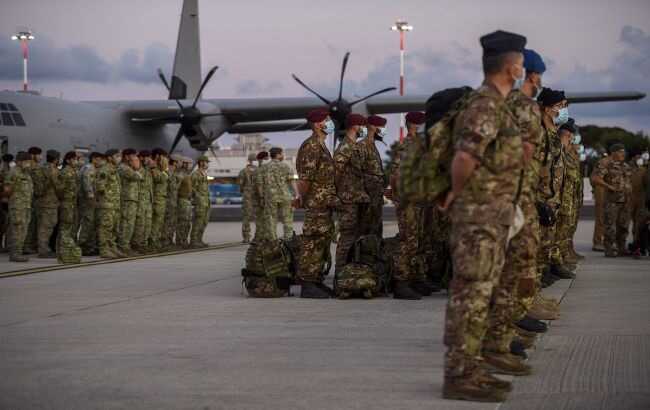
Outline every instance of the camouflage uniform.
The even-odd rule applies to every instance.
[[[95,185],[95,192],[97,196],[97,231],[99,251],[101,256],[106,257],[116,256],[116,224],[119,224],[118,212],[119,212],[121,192],[120,187],[120,178],[116,166],[108,162],[97,170]]]
[[[507,103],[513,114],[523,142],[531,144],[535,147],[533,158],[527,164],[521,175],[516,177],[518,195],[517,202],[524,215],[524,225],[517,235],[512,238],[506,250],[504,267],[498,283],[494,288],[489,318],[489,326],[485,340],[484,349],[501,353],[509,353],[511,341],[515,334],[512,324],[520,320],[532,306],[536,292],[536,286],[538,274],[536,259],[539,243],[539,219],[535,204],[541,164],[540,156],[542,150],[543,130],[541,124],[541,113],[537,103],[519,91],[514,91],[507,97]]]
[[[194,211],[192,223],[190,246],[203,246],[207,245],[203,241],[203,237],[208,221],[210,209],[210,201],[207,174],[205,170],[198,169],[193,172],[191,176],[193,199]]]
[[[174,245],[174,235],[177,229],[178,205],[178,190],[180,182],[180,178],[177,170],[169,173],[167,196],[166,201],[165,220],[162,239],[162,246],[166,247]]]
[[[264,210],[264,219],[263,224],[267,226],[272,238],[276,240],[278,217],[283,226],[283,235],[284,239],[289,240],[293,235],[293,212],[291,204],[292,195],[289,189],[289,185],[293,179],[293,170],[285,163],[276,159],[272,159],[269,163],[264,165],[265,171],[257,176],[263,179],[263,184],[256,184],[256,186],[261,186],[264,192],[261,195],[264,200],[262,206]]]
[[[559,249],[563,260],[571,260],[573,257],[571,240],[574,232],[574,223],[578,209],[576,194],[580,184],[580,163],[578,155],[573,149],[570,148],[565,151],[564,159],[565,163],[565,176],[562,187],[561,202],[557,224],[557,240]]]
[[[542,142],[543,148],[541,156],[542,162],[542,167],[540,170],[540,179],[537,199],[546,203],[553,208],[557,215],[561,204],[562,194],[562,183],[564,179],[565,166],[564,161],[565,154],[558,134],[555,129],[545,128],[545,140]],[[546,227],[541,227],[540,245],[537,258],[538,268],[541,272],[550,265],[562,265],[562,259],[557,241],[557,230],[559,226],[557,223],[552,226]]]
[[[606,183],[615,187],[617,191],[607,190],[605,208],[605,234],[604,241],[605,251],[608,255],[614,253],[614,246],[615,244],[619,252],[625,252],[628,229],[629,219],[627,203],[631,190],[631,169],[627,163],[612,160],[603,166],[599,165],[595,172],[595,175],[601,177]]]
[[[78,182],[78,173],[74,166],[66,165],[61,171],[59,176],[60,192],[59,224],[57,242],[57,254],[61,255],[69,251],[62,245],[68,241],[75,242],[75,229],[77,218]]]
[[[266,197],[266,192],[265,185],[268,179],[267,176],[269,163],[265,163],[256,168],[253,174],[254,188],[255,216],[256,223],[255,226],[255,232],[253,241],[256,242],[274,240],[277,236],[276,231],[271,229],[270,219],[266,216],[269,211],[268,209],[270,201]]]
[[[504,264],[507,234],[514,217],[514,201],[521,173],[523,152],[521,137],[505,100],[493,85],[486,83],[475,91],[477,95],[459,115],[454,130],[457,151],[465,152],[480,160],[480,166],[473,171],[464,188],[450,208],[452,227],[450,245],[453,257],[454,275],[449,287],[449,299],[447,305],[444,342],[448,348],[445,358],[445,378],[450,380],[471,377],[480,365],[484,337],[488,326],[488,316],[494,287],[498,283]]]
[[[593,247],[602,247],[604,242],[604,219],[607,189],[600,185],[594,183],[593,179],[591,179],[591,183],[594,200],[595,218],[593,239],[592,240]],[[611,160],[611,155],[600,159],[596,164],[592,173],[592,178],[598,168],[605,167]]]
[[[49,246],[50,240],[53,234],[58,221],[58,214],[59,200],[57,194],[59,187],[59,170],[50,163],[46,163],[33,173],[33,180],[35,196],[35,203],[37,214],[37,234],[38,252],[40,256],[46,256],[51,253]]]
[[[192,196],[192,189],[191,176],[181,170],[178,175],[179,180],[178,197],[178,210],[177,219],[176,242],[177,245],[183,247],[187,247],[192,220],[192,204],[191,200]]]
[[[25,240],[32,212],[31,213],[33,194],[33,185],[30,173],[18,166],[16,166],[8,172],[4,184],[11,188],[11,194],[8,199],[10,247],[10,256],[17,257],[23,254]]]
[[[309,191],[302,196],[302,201],[305,208],[305,216],[302,243],[297,272],[298,279],[303,282],[318,282],[322,281],[321,273],[322,263],[326,258],[325,254],[330,252],[330,246],[334,229],[332,213],[337,204],[336,189],[334,182],[335,175],[333,159],[329,151],[316,134],[312,134],[301,146],[298,152],[296,160],[296,167],[300,180],[309,184]]]
[[[9,222],[8,218],[9,214],[8,209],[8,200],[5,196],[0,196],[0,251],[4,251],[8,250],[9,246],[8,233]],[[5,180],[10,170],[7,164],[2,164],[2,166],[0,169],[0,191],[4,186]]]
[[[337,148],[334,155],[335,173],[335,179],[337,195],[342,204],[338,207],[339,217],[339,237],[336,249],[336,261],[335,272],[339,272],[345,265],[349,250],[357,239],[361,236],[361,217],[367,209],[370,199],[364,188],[364,177],[363,170],[365,159],[364,153],[359,143],[345,139]]]
[[[158,250],[162,247],[161,241],[163,230],[163,226],[165,223],[165,213],[167,205],[167,200],[169,175],[167,171],[157,167],[152,170],[153,190],[153,211],[152,218],[151,241],[153,249]]]
[[[38,215],[36,201],[36,195],[37,195],[35,182],[38,178],[38,174],[41,169],[41,164],[32,161],[32,166],[25,171],[31,176],[33,187],[33,193],[31,211],[31,216],[29,221],[29,225],[24,242],[24,249],[25,253],[35,253],[38,249]]]
[[[139,184],[143,176],[126,163],[122,163],[119,167],[119,173],[121,184],[121,204],[120,233],[118,237],[118,246],[120,250],[128,254],[132,252],[131,243],[133,238],[138,207],[139,191]]]
[[[96,204],[95,189],[96,171],[95,167],[92,163],[88,163],[81,169],[81,186],[79,204],[81,224],[80,222],[79,243],[82,249],[84,255],[94,254],[97,250],[96,215]]]
[[[630,212],[629,214],[632,220],[633,237],[635,248],[639,248],[640,242],[640,234],[642,227],[645,222],[645,203],[646,193],[645,180],[647,173],[647,166],[639,166],[636,163],[632,168],[631,187],[632,191],[629,203]]]
[[[365,162],[363,167],[364,173],[363,177],[365,190],[369,197],[369,204],[362,216],[361,225],[361,235],[375,234],[381,239],[383,235],[383,220],[384,190],[387,185],[381,157],[379,152],[374,143],[365,138],[359,144],[364,156]]]
[[[254,196],[254,185],[253,174],[257,167],[251,164],[249,164],[239,173],[238,180],[242,197],[242,237],[245,242],[249,242],[251,238],[251,220],[255,211]]]
[[[141,176],[138,189],[138,205],[132,243],[132,248],[139,252],[147,252],[149,249],[149,241],[151,233],[152,212],[153,194],[153,186],[151,172],[144,164],[138,172]]]

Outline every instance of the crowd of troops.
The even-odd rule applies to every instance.
[[[33,146],[26,152],[18,152],[15,157],[9,154],[4,156],[0,176],[3,187],[2,198],[2,245],[10,254],[10,261],[26,262],[29,254],[36,254],[40,258],[58,258],[61,262],[75,261],[73,255],[98,256],[105,259],[128,257],[177,249],[206,247],[203,237],[208,220],[210,207],[207,172],[208,158],[204,156],[199,157],[197,170],[192,169],[193,159],[176,155],[169,156],[163,149],[144,151],[110,149],[104,153],[92,152],[87,160],[75,151],[66,153],[61,162],[61,153],[49,149],[42,164],[42,149]]]

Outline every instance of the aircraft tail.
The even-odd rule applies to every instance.
[[[197,94],[201,84],[201,63],[199,29],[199,23],[198,0],[184,0],[182,9],[175,55],[169,99],[194,99]]]

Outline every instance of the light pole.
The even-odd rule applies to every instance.
[[[405,20],[398,19],[394,25],[391,28],[392,31],[398,31],[400,35],[400,81],[399,90],[400,96],[404,96],[404,69],[405,47],[405,33],[413,30],[413,26],[409,25]],[[400,113],[400,143],[404,138],[404,115]]]
[[[27,91],[28,89],[27,71],[28,49],[28,42],[35,38],[30,30],[21,30],[14,35],[10,38],[15,41],[20,41],[21,46],[23,53],[23,91]]]

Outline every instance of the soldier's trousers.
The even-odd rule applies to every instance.
[[[132,243],[135,227],[138,205],[137,201],[123,201],[121,205],[120,232],[117,242],[120,250],[127,251],[131,250],[131,241]]]
[[[178,208],[176,203],[172,204],[168,202],[165,212],[165,220],[163,230],[162,241],[162,245],[166,247],[174,244],[174,236],[177,229],[177,218]]]
[[[604,246],[606,252],[612,252],[615,245],[620,252],[626,250],[626,241],[628,233],[628,228],[629,220],[627,204],[623,202],[619,203],[615,202],[607,202],[605,209],[605,227]]]
[[[245,240],[251,240],[251,222],[253,218],[255,210],[254,207],[254,201],[251,195],[244,195],[242,201],[242,208],[241,206],[242,213],[242,238]]]
[[[538,268],[541,272],[548,266],[552,264],[557,265],[562,265],[562,260],[560,250],[557,241],[557,231],[560,225],[556,222],[554,225],[548,227],[540,226],[540,244],[537,259]]]
[[[76,207],[73,205],[64,205],[62,204],[59,209],[59,214],[58,223],[59,223],[57,239],[57,247],[56,252],[58,256],[61,252],[61,248],[60,244],[63,237],[69,237],[74,241],[73,233],[76,225]]]
[[[289,240],[293,235],[293,210],[290,202],[286,201],[272,201],[267,204],[268,208],[264,213],[265,219],[271,234],[274,239],[277,237],[277,225],[278,221],[282,224],[283,232],[283,238]]]
[[[8,242],[7,238],[8,228],[8,209],[6,203],[0,203],[0,249],[4,249],[8,248]]]
[[[205,230],[207,226],[209,216],[210,208],[209,206],[194,206],[194,213],[192,222],[191,237],[190,244],[194,245],[203,243],[203,238]]]
[[[183,199],[179,198],[178,206],[177,221],[176,240],[176,244],[180,246],[188,246],[188,239],[191,228],[192,214],[192,205],[190,199]]]
[[[395,273],[392,277],[398,281],[411,281],[420,279],[418,276],[416,259],[418,255],[419,243],[419,227],[422,220],[422,208],[413,205],[409,205],[398,203],[395,209],[398,223],[399,237],[399,253],[395,261]]]
[[[380,238],[383,236],[383,207],[384,203],[383,198],[383,186],[381,193],[375,192],[370,195],[370,202],[367,206],[361,217],[360,225],[360,235],[366,235],[373,234]]]
[[[420,223],[419,244],[423,267],[425,273],[424,277],[428,276],[436,282],[443,281],[451,270],[449,266],[450,262],[449,247],[450,224],[448,216],[440,211],[434,206],[427,206],[422,209],[422,222]]]
[[[557,232],[557,241],[559,250],[563,260],[571,255],[572,244],[571,240],[573,236],[573,215],[569,214],[560,214],[556,223],[558,227]]]
[[[307,208],[305,211],[305,218],[303,226],[303,234],[297,272],[298,279],[302,282],[318,282],[322,281],[321,273],[322,264],[325,259],[326,252],[330,252],[330,246],[334,229],[332,213],[331,209],[325,209]]]
[[[166,202],[162,202],[158,203],[156,201],[153,205],[153,210],[151,230],[151,244],[154,249],[159,249],[161,246],[161,240],[163,231],[163,227],[165,220]]]
[[[510,241],[506,250],[504,267],[501,273],[498,283],[493,290],[492,303],[488,317],[489,326],[484,343],[484,350],[505,353],[510,353],[510,344],[515,334],[512,324],[522,319],[532,306],[537,292],[538,273],[536,260],[539,243],[539,217],[532,199],[520,204],[524,217],[524,224],[520,232]]]
[[[138,208],[132,242],[132,247],[140,251],[144,251],[148,248],[151,231],[152,212],[151,203],[144,204],[140,203]]]
[[[595,221],[593,238],[592,242],[594,246],[600,245],[601,246],[603,245],[604,237],[604,222],[606,195],[606,189],[600,185],[596,185],[593,189],[595,210]]]
[[[32,208],[22,209],[9,208],[9,222],[10,226],[9,231],[10,238],[9,242],[10,246],[10,254],[18,256],[23,253],[25,240],[30,223],[32,212]]]
[[[488,315],[494,287],[498,281],[504,265],[506,242],[508,227],[488,218],[471,221],[464,221],[452,216],[452,226],[450,244],[452,254],[454,275],[449,286],[449,295],[446,312],[444,342],[447,347],[445,358],[445,378],[468,377],[479,366],[484,339],[488,326]]]
[[[346,265],[348,254],[350,249],[361,234],[360,225],[362,214],[367,208],[367,204],[341,204],[338,210],[339,226],[339,236],[336,251],[336,259],[335,272],[337,273]]]
[[[97,208],[97,223],[96,221],[97,230],[98,244],[100,255],[110,254],[116,247],[115,226],[117,219],[118,210],[113,208]]]
[[[38,247],[38,213],[36,207],[32,207],[30,211],[31,213],[28,229],[24,241],[24,249],[28,249],[30,251],[37,251]]]
[[[49,246],[50,240],[53,234],[55,226],[57,225],[58,219],[58,208],[54,207],[38,207],[37,211],[38,215],[37,226],[38,250],[38,254],[46,254],[50,252]]]
[[[96,219],[96,209],[93,203],[81,202],[80,213],[81,211],[81,223],[79,235],[79,243],[84,253],[90,253],[96,250],[97,246]]]

